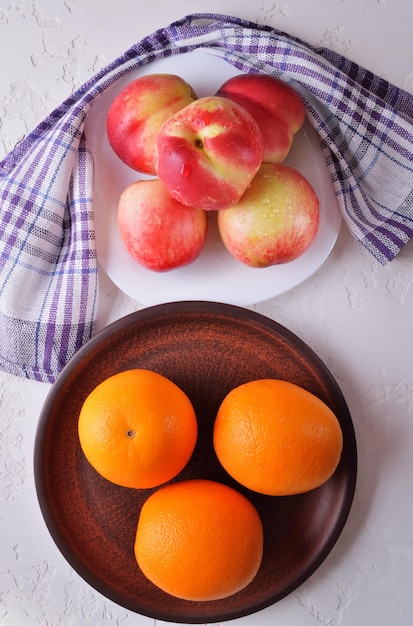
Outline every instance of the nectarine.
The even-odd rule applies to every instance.
[[[295,133],[302,127],[305,119],[305,109],[302,99],[296,90],[284,81],[274,76],[266,74],[241,74],[228,79],[219,89],[216,95],[228,98],[242,106],[254,117],[263,135],[264,147],[263,162],[280,163],[284,161],[291,147]]]
[[[200,98],[170,117],[159,130],[156,146],[156,168],[157,174],[173,197],[184,204],[207,210],[225,209],[236,204],[248,186],[261,165],[263,153],[263,140],[259,127],[251,115],[242,107],[228,99],[211,96]]]
[[[312,243],[317,233],[319,222],[319,201],[313,188],[307,179],[294,168],[279,164],[263,164],[249,187],[237,205],[224,211],[218,212],[218,228],[225,246],[234,257],[250,267],[261,268],[292,261],[302,255]]]
[[[141,265],[147,269],[162,272],[187,265],[195,260],[201,252],[205,244],[207,232],[207,214],[201,209],[195,209],[182,204],[171,197],[158,178],[146,180],[139,180],[129,185],[121,195],[118,207],[118,225],[121,238],[129,254]]]
[[[190,85],[180,77],[173,74],[151,74],[139,77],[131,82],[119,92],[112,102],[107,115],[107,134],[110,145],[121,160],[127,165],[133,169],[146,174],[155,175],[154,156],[154,149],[158,130],[165,120],[182,108],[186,106],[196,98],[196,94]]]

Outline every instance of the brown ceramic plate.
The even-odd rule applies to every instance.
[[[44,519],[55,542],[72,567],[96,590],[127,609],[160,620],[189,623],[217,622],[247,615],[273,604],[294,590],[310,576],[328,555],[343,529],[350,509],[355,489],[357,457],[353,425],[345,400],[330,372],[309,347],[288,330],[268,318],[247,310],[229,305],[204,302],[182,302],[154,306],[126,316],[104,329],[83,347],[66,367],[51,389],[42,411],[35,442],[34,467],[37,493]],[[206,602],[190,602],[171,597],[153,586],[141,573],[134,560],[133,547],[140,507],[152,490],[134,490],[116,486],[101,478],[85,460],[78,441],[77,422],[81,405],[90,391],[105,378],[117,372],[136,367],[152,369],[170,378],[188,394],[194,404],[199,422],[199,440],[192,459],[177,479],[203,477],[234,485],[220,466],[213,452],[211,433],[216,412],[224,396],[234,387],[251,379],[269,377],[289,380],[315,393],[330,406],[340,420],[344,435],[344,446],[341,461],[333,477],[321,487],[306,494],[287,497],[268,497],[244,491],[256,506],[262,518],[265,535],[265,547],[262,565],[254,581],[242,591],[226,599]]]

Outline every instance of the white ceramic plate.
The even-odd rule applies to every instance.
[[[338,236],[341,220],[330,178],[316,133],[307,121],[296,136],[286,163],[298,169],[310,181],[320,199],[320,225],[315,240],[305,253],[292,262],[263,269],[249,268],[233,258],[225,249],[218,234],[215,214],[210,213],[209,230],[206,244],[200,256],[191,265],[164,273],[153,272],[142,267],[126,252],[117,228],[117,206],[120,195],[127,185],[143,176],[124,165],[111,149],[106,136],[106,115],[113,98],[129,82],[140,75],[164,72],[178,74],[191,84],[198,96],[213,95],[222,83],[240,72],[225,61],[203,51],[198,50],[159,60],[131,73],[119,80],[98,98],[88,116],[85,129],[89,146],[93,152],[95,163],[94,204],[98,261],[113,282],[129,296],[144,305],[153,305],[173,301],[202,300],[246,306],[266,300],[293,288],[314,273],[328,256]]]

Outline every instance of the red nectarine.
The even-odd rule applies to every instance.
[[[248,266],[261,268],[291,261],[302,255],[312,243],[318,230],[319,220],[319,201],[313,188],[307,179],[294,168],[279,164],[263,164],[249,187],[237,205],[218,214],[218,228],[225,246],[234,257]]]
[[[121,160],[133,169],[146,174],[155,175],[154,156],[154,149],[158,130],[165,120],[182,108],[194,101],[196,95],[192,87],[180,77],[172,74],[150,74],[138,78],[131,82],[119,92],[112,102],[107,115],[107,134],[110,145]]]
[[[204,97],[195,101],[169,118],[159,130],[156,147],[156,168],[157,174],[173,197],[185,204],[207,210],[225,209],[236,204],[248,186],[261,165],[263,152],[263,141],[259,127],[251,115],[243,108],[226,98]]]
[[[274,76],[266,74],[240,74],[229,79],[220,87],[216,95],[228,98],[242,106],[254,117],[263,135],[264,147],[263,162],[280,163],[284,161],[287,156],[293,141],[294,134],[302,127],[305,119],[305,108],[302,100],[297,91],[284,81]]]
[[[141,265],[147,269],[160,272],[166,271],[187,265],[195,260],[201,252],[205,244],[207,232],[207,216],[205,211],[186,206],[171,197],[159,179],[137,180],[128,186],[121,195],[118,207],[118,225],[121,238],[129,254]]]

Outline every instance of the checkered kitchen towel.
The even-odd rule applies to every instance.
[[[97,268],[94,235],[92,179],[93,161],[84,132],[85,118],[96,97],[121,76],[156,59],[201,48],[224,59],[244,72],[266,72],[283,78],[297,89],[306,104],[309,119],[318,133],[343,217],[350,231],[383,265],[392,259],[413,234],[413,97],[332,51],[313,47],[300,40],[272,28],[221,15],[200,14],[189,16],[145,38],[91,79],[56,109],[0,163],[0,368],[16,375],[52,382],[71,357],[93,334],[97,302]]]

